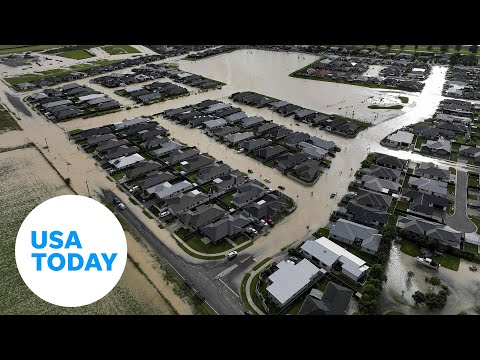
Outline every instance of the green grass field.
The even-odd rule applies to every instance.
[[[133,47],[129,45],[108,45],[101,47],[102,49],[111,55],[123,54],[134,53],[139,53],[140,51]]]
[[[16,121],[8,111],[1,105],[0,106],[0,133],[4,131],[15,130],[22,130]]]
[[[60,56],[73,59],[84,59],[94,57],[94,55],[92,55],[86,51],[84,50],[76,50],[72,51],[67,51],[59,53],[56,55]]]

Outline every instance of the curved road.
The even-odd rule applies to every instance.
[[[476,231],[476,226],[471,222],[466,213],[467,203],[468,175],[468,173],[463,171],[457,171],[456,187],[455,196],[455,211],[453,215],[449,216],[445,219],[445,223],[449,226],[456,230],[467,233]]]

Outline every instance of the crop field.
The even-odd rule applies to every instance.
[[[52,305],[39,298],[29,290],[18,273],[15,260],[15,246],[16,234],[23,220],[34,207],[51,197],[68,194],[72,194],[70,190],[35,148],[27,148],[0,153],[0,219],[0,285],[0,314],[170,314],[174,312],[161,297],[151,291],[146,279],[132,263],[128,260],[125,272],[116,287],[104,298],[90,305],[77,308],[63,308]]]

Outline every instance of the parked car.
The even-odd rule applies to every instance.
[[[257,230],[252,227],[252,228],[247,229],[248,232],[253,234],[257,234]]]
[[[237,251],[231,251],[231,252],[227,254],[227,259],[230,260],[234,258],[238,255]]]
[[[167,216],[170,215],[170,211],[165,211],[161,213],[160,216],[162,218]]]
[[[269,226],[268,225],[268,223],[264,220],[262,220],[264,219],[260,220],[260,223],[265,227]]]
[[[281,190],[285,190],[285,187],[280,185],[277,187]]]
[[[337,194],[333,193],[330,195],[330,199],[333,199],[336,195]]]
[[[271,180],[268,178],[264,178],[263,180],[267,183],[271,183]]]
[[[127,207],[122,203],[119,203],[118,205],[121,210],[123,210]]]
[[[268,225],[273,226],[274,226],[275,223],[274,222],[272,219],[267,219],[267,221]]]
[[[250,174],[254,172],[252,171],[254,170],[248,169],[248,173],[250,173]]]
[[[140,188],[138,185],[136,185],[131,188],[129,190],[130,193],[133,193],[141,189]]]
[[[118,205],[122,202],[121,201],[120,199],[116,197],[116,198],[113,199],[113,202]]]
[[[244,152],[244,148],[240,148],[237,152],[238,153],[243,153]]]

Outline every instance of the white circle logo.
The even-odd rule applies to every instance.
[[[17,235],[15,251],[17,267],[22,278],[31,291],[44,300],[55,305],[66,307],[77,307],[90,304],[104,297],[115,287],[122,275],[126,264],[127,254],[127,245],[124,232],[115,215],[99,202],[87,197],[75,195],[66,195],[49,199],[33,209],[23,222]]]

